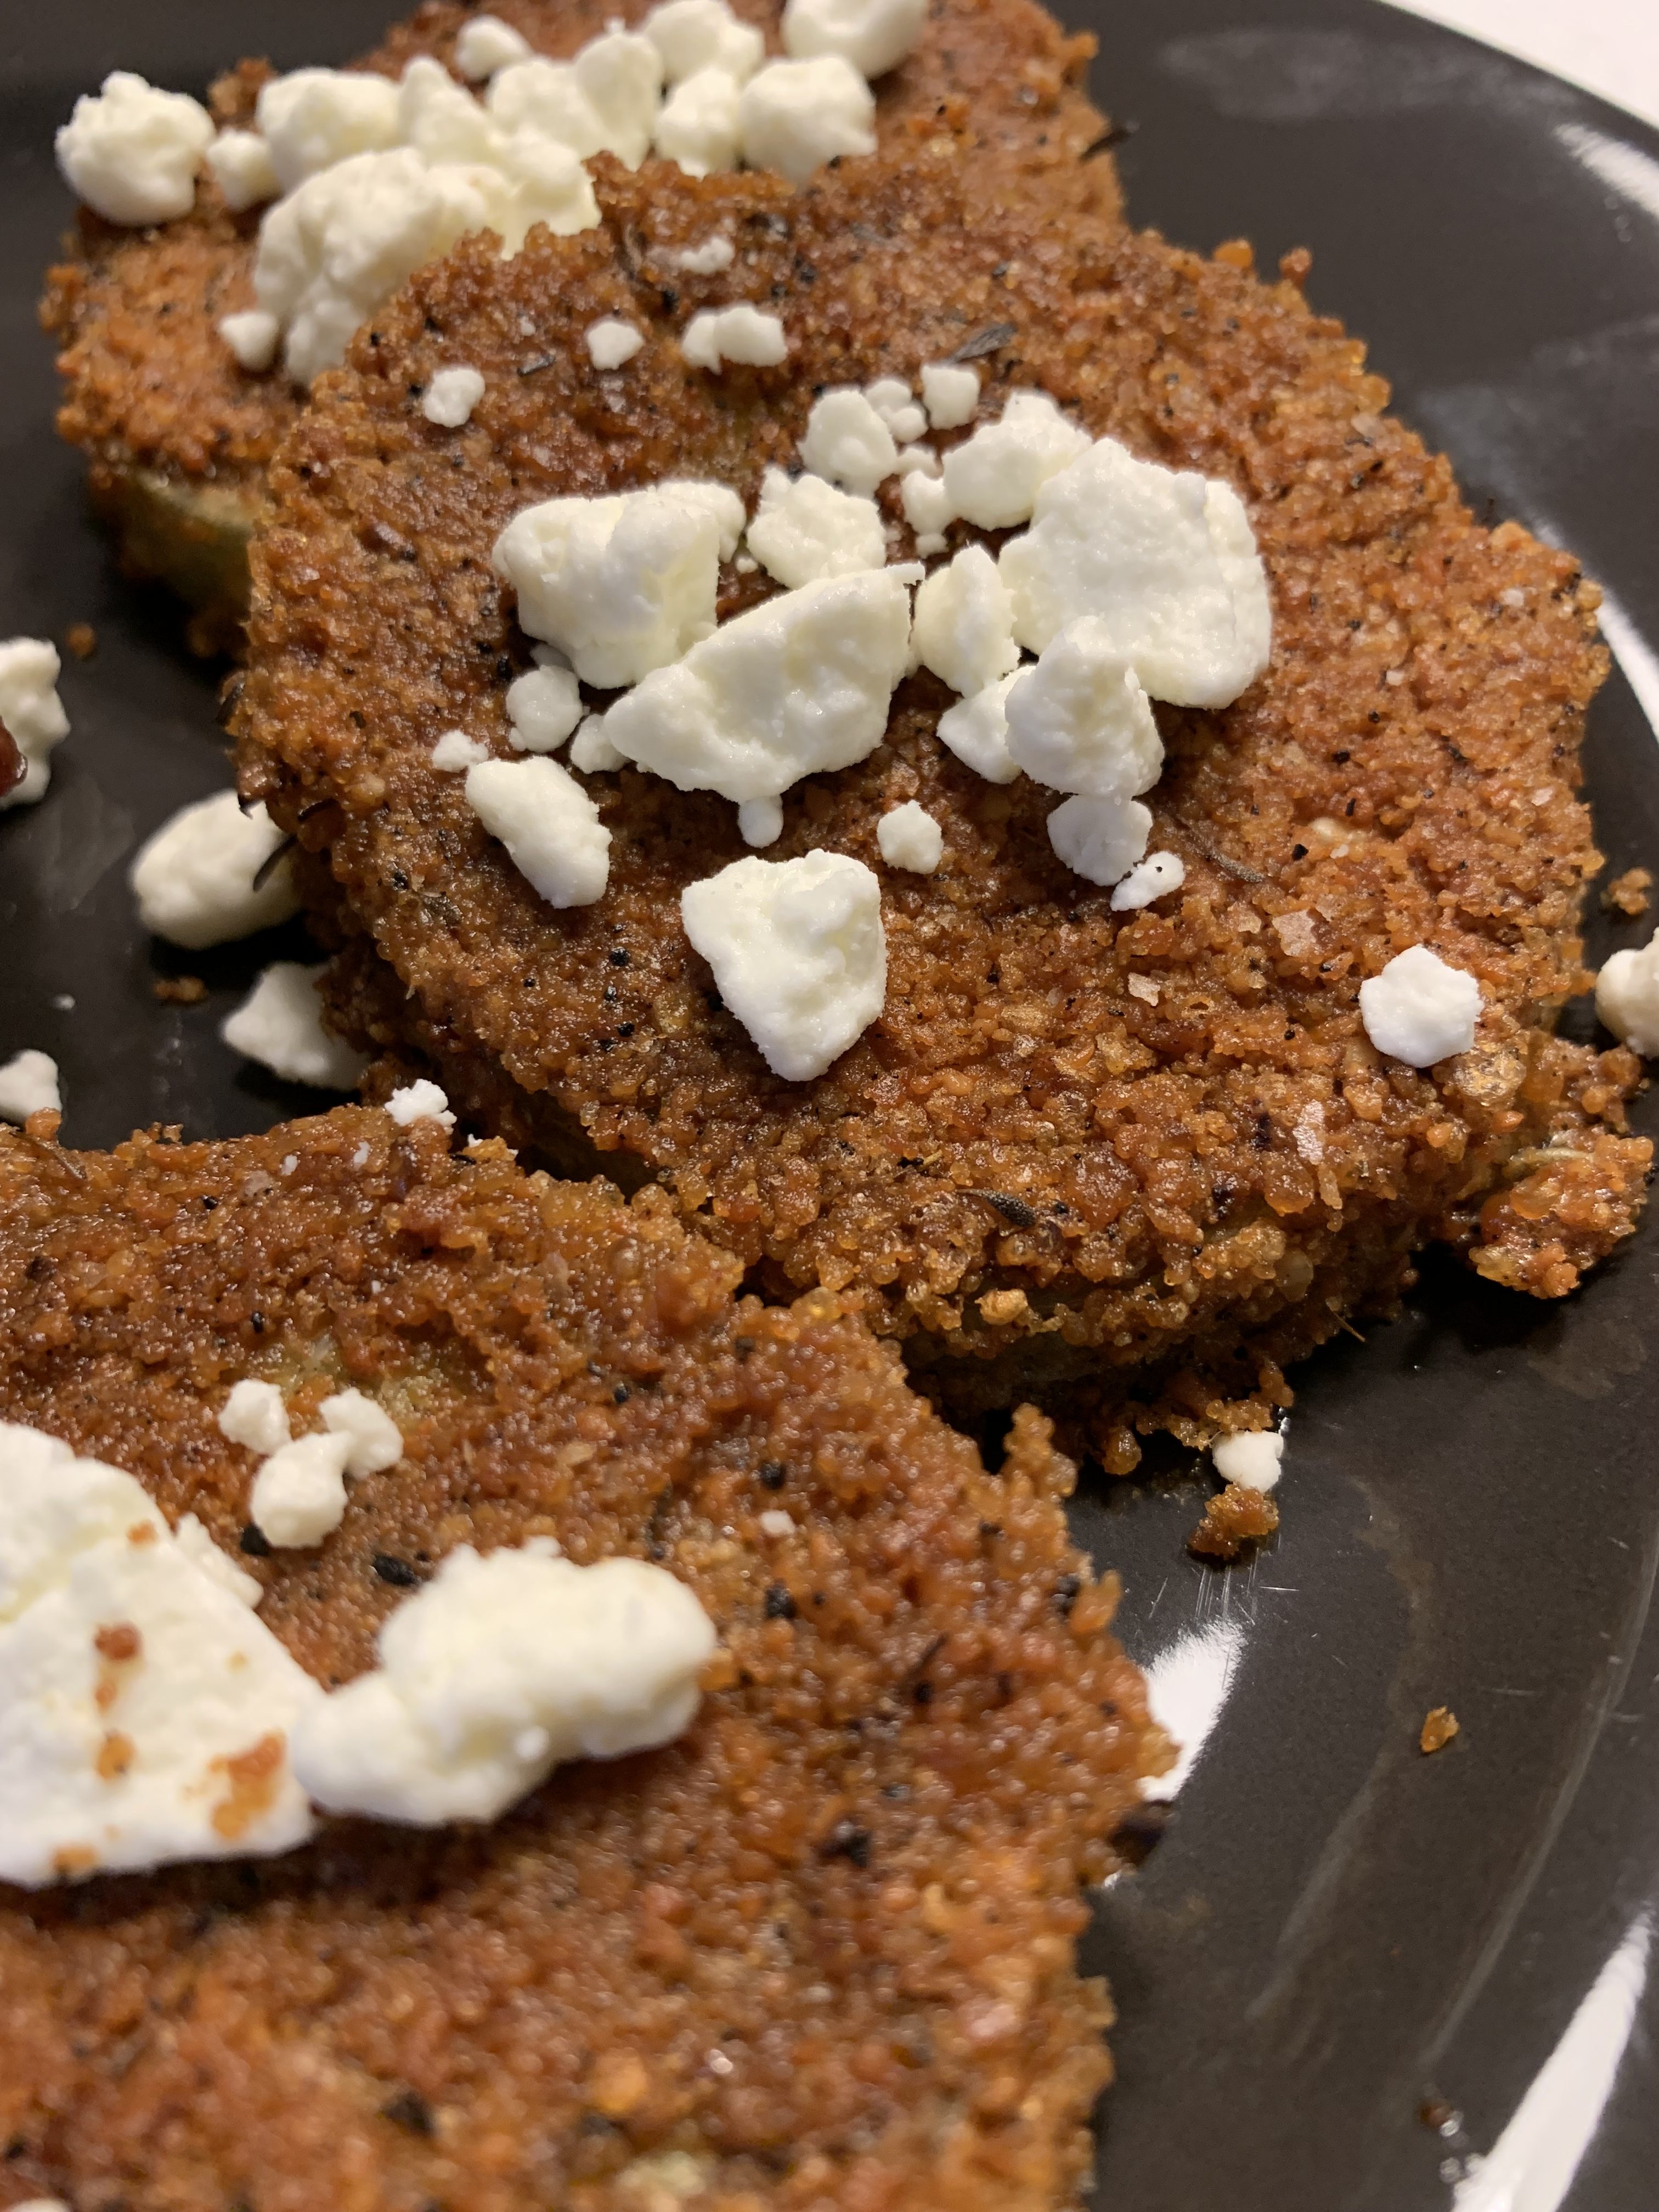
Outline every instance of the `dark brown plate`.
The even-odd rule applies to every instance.
[[[1653,1345],[1659,1243],[1653,1231],[1564,1307],[1534,1306],[1432,1261],[1406,1318],[1322,1356],[1297,1376],[1279,1542],[1255,1564],[1217,1574],[1183,1554],[1205,1485],[1192,1473],[1087,1493],[1077,1517],[1097,1557],[1125,1570],[1127,1639],[1150,1662],[1182,1647],[1188,1689],[1219,1703],[1204,1750],[1145,1869],[1104,1896],[1090,1951],[1118,1990],[1120,2082],[1104,2108],[1099,2203],[1138,2212],[1415,2212],[1457,2202],[1458,2212],[1650,2212],[1659,2196],[1648,1929],[1659,1876],[1659,1625],[1649,1618],[1659,1545]],[[1138,128],[1120,155],[1135,216],[1198,247],[1247,234],[1267,265],[1291,245],[1314,249],[1313,298],[1366,335],[1405,414],[1453,453],[1472,495],[1571,544],[1618,599],[1614,643],[1658,716],[1659,548],[1659,137],[1586,95],[1366,0],[1164,0],[1136,10],[1079,0],[1063,13],[1102,32],[1097,96]],[[197,90],[234,52],[268,49],[280,64],[343,58],[377,35],[390,0],[176,0],[141,12],[115,0],[10,1],[1,31],[0,635],[94,623],[100,650],[63,682],[74,726],[43,807],[0,817],[0,1055],[39,1044],[63,1065],[72,1141],[102,1145],[153,1119],[228,1135],[316,1103],[245,1069],[217,1040],[217,1022],[276,945],[269,939],[211,956],[164,955],[138,933],[124,875],[134,844],[179,804],[228,780],[211,721],[216,678],[184,653],[171,608],[117,580],[82,506],[79,465],[49,434],[54,377],[33,315],[40,274],[70,209],[50,161],[52,129],[112,65]],[[1616,672],[1589,723],[1589,781],[1612,867],[1659,863],[1659,744],[1626,673]],[[1415,1748],[1424,1713],[1448,1704],[1463,1734],[1431,1760]],[[151,986],[167,971],[204,977],[206,1005],[161,1005]],[[1466,2160],[1522,2136],[1535,2146],[1517,2161],[1466,2179]],[[1646,932],[1595,919],[1595,955]]]

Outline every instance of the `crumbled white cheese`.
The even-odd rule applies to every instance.
[[[136,73],[115,71],[105,77],[100,94],[77,98],[70,121],[58,131],[55,144],[59,169],[82,201],[111,223],[131,227],[162,222],[187,214],[194,203],[196,177],[215,130],[207,111],[192,98],[158,89]]]
[[[838,155],[863,155],[875,151],[874,99],[864,76],[841,55],[767,63],[744,87],[739,103],[740,148],[750,167],[778,170],[796,185],[805,182],[815,169]]]
[[[998,422],[982,426],[944,457],[943,477],[954,514],[984,529],[1000,528],[1027,520],[1042,487],[1089,448],[1088,435],[1065,417],[1048,393],[1024,389],[1010,393]]]
[[[948,749],[983,779],[996,784],[1011,783],[1023,772],[1007,749],[1006,698],[1019,673],[1017,670],[945,712],[939,719],[937,733]]]
[[[1358,997],[1362,1024],[1376,1050],[1418,1068],[1427,1067],[1472,1048],[1483,1002],[1480,988],[1474,976],[1451,966],[1427,946],[1418,944],[1390,960],[1379,974],[1361,983]]]
[[[1182,705],[1217,708],[1228,704],[1266,669],[1272,629],[1265,573],[1243,504],[1228,485],[1136,459],[1117,441],[1103,438],[1042,487],[1030,531],[1004,546],[1000,566],[1014,603],[1015,634],[1023,646],[1039,653],[1061,629],[1083,616],[1098,618],[1151,696]]]
[[[757,511],[748,529],[746,544],[775,580],[793,589],[818,579],[880,569],[886,562],[886,538],[880,512],[872,500],[838,491],[821,477],[809,472],[792,480],[782,470],[769,465],[763,477]]]
[[[283,331],[276,316],[260,309],[252,309],[226,315],[217,324],[219,333],[240,366],[252,374],[263,373],[273,365]]]
[[[598,809],[581,786],[556,761],[534,755],[524,760],[486,762],[468,770],[465,789],[467,801],[487,830],[501,842],[515,867],[552,908],[563,908],[592,904],[603,896],[608,878],[611,832],[601,824]]]
[[[241,212],[252,206],[276,197],[281,188],[267,142],[258,132],[240,128],[221,131],[206,149],[205,163],[232,212]]]
[[[956,515],[942,477],[922,471],[904,474],[900,487],[901,503],[906,520],[915,534],[917,552],[926,555],[944,550],[945,532]]]
[[[599,118],[603,131],[602,149],[612,152],[629,168],[637,168],[650,149],[653,129],[661,101],[665,64],[653,40],[615,26],[579,50],[572,64],[576,80]],[[492,86],[492,93],[504,80],[498,76]]]
[[[1113,911],[1138,910],[1181,887],[1185,879],[1185,866],[1178,855],[1168,851],[1159,851],[1146,857],[1129,871],[1111,894],[1110,905]]]
[[[921,437],[927,427],[926,413],[915,404],[909,385],[897,377],[878,378],[865,387],[866,396],[898,445],[906,445]]]
[[[603,372],[613,371],[625,365],[641,350],[645,342],[643,333],[635,326],[618,318],[604,318],[589,326],[585,335],[586,348],[594,366]]]
[[[969,698],[993,684],[1017,665],[1020,653],[1012,635],[1011,605],[994,556],[981,544],[965,547],[948,563],[933,571],[918,590],[915,601],[913,648],[916,659],[956,691]]]
[[[415,150],[428,163],[501,165],[502,134],[484,109],[433,57],[423,56],[409,62],[398,86],[398,143]]]
[[[738,833],[750,848],[763,848],[775,842],[781,834],[783,824],[783,810],[781,799],[774,796],[744,801],[738,808]]]
[[[1098,620],[1078,621],[1052,641],[1036,665],[1018,676],[1006,701],[1010,757],[1037,781],[1058,790],[1119,798],[1134,797],[1157,781],[1163,763],[1163,746],[1150,703],[1129,663],[1113,649],[1110,631]]]
[[[929,445],[912,443],[902,449],[896,457],[896,473],[902,478],[914,473],[920,473],[934,479],[942,478],[942,465],[936,449]]]
[[[863,391],[851,387],[840,387],[824,393],[813,404],[799,449],[803,467],[856,494],[867,496],[896,470],[897,455],[892,434]]]
[[[696,177],[738,167],[741,86],[738,78],[720,68],[708,67],[697,71],[674,88],[659,112],[653,142],[658,154],[675,161],[684,173]]]
[[[56,648],[46,641],[19,636],[0,643],[0,720],[15,742],[26,769],[21,782],[0,799],[0,810],[40,802],[50,786],[49,755],[69,732],[68,718],[56,689],[62,665]]]
[[[62,1101],[59,1073],[56,1061],[46,1053],[33,1048],[20,1051],[0,1067],[0,1119],[21,1127],[33,1112],[46,1110],[62,1113]]]
[[[578,682],[571,669],[555,665],[538,666],[516,678],[505,693],[505,705],[509,724],[509,742],[518,750],[534,753],[552,753],[568,738],[581,719],[583,712]]]
[[[386,149],[396,143],[399,125],[399,87],[375,73],[305,68],[273,79],[262,87],[256,104],[256,120],[281,189],[289,193],[307,179],[360,154]]]
[[[935,873],[943,856],[943,831],[938,821],[914,799],[885,812],[878,823],[877,837],[882,857],[891,866],[926,875]]]
[[[319,1088],[348,1091],[356,1088],[368,1064],[362,1054],[324,1029],[315,982],[325,971],[326,963],[312,969],[295,963],[277,963],[263,971],[248,999],[222,1024],[221,1036],[229,1046],[286,1079]]]
[[[248,1516],[273,1547],[287,1549],[315,1547],[338,1526],[344,1515],[347,1500],[343,1475],[352,1441],[343,1435],[311,1433],[281,1446],[258,1468],[249,1494]]]
[[[674,85],[708,68],[716,68],[744,82],[760,65],[764,55],[764,40],[759,29],[740,21],[723,0],[665,0],[649,11],[640,28],[658,46],[668,82]]]
[[[437,771],[446,773],[462,773],[491,757],[488,746],[458,728],[445,732],[435,741],[429,757],[432,767]]]
[[[507,66],[530,58],[532,49],[518,30],[492,15],[483,14],[471,17],[461,27],[454,44],[454,61],[459,73],[471,82],[485,81]]]
[[[595,714],[587,715],[580,726],[571,744],[569,755],[570,765],[584,774],[612,773],[624,765],[627,760],[605,734],[604,716]]]
[[[497,538],[492,557],[496,572],[518,592],[520,623],[530,635],[554,645],[567,655],[581,680],[605,690],[630,684],[678,659],[714,630],[719,566],[734,552],[745,520],[742,502],[730,489],[710,483],[669,481],[641,490],[595,498],[569,496],[544,501],[516,515]]]
[[[1612,954],[1599,972],[1595,988],[1595,1006],[1600,1019],[1613,1034],[1644,1057],[1659,1056],[1659,929],[1645,946],[1625,948]]]
[[[1152,819],[1150,811],[1137,799],[1078,794],[1068,799],[1048,817],[1047,829],[1052,848],[1063,864],[1086,880],[1101,886],[1115,885],[1129,874],[1146,853]]]
[[[659,1566],[617,1557],[583,1568],[556,1555],[551,1544],[536,1540],[482,1558],[467,1546],[449,1553],[431,1581],[394,1611],[379,1632],[377,1667],[309,1708],[295,1734],[295,1769],[314,1799],[328,1809],[421,1826],[492,1820],[538,1784],[557,1764],[580,1757],[610,1759],[659,1747],[683,1735],[700,1704],[699,1674],[715,1648],[715,1632],[694,1592]]]
[[[681,336],[681,348],[685,360],[693,366],[714,374],[727,362],[745,365],[775,366],[786,358],[790,346],[781,319],[744,302],[720,310],[702,310],[694,315]]]
[[[722,232],[715,232],[695,246],[676,251],[666,257],[674,267],[688,274],[708,275],[719,273],[732,265],[735,257],[735,249],[731,236]]]
[[[786,1510],[773,1508],[759,1514],[757,1524],[762,1533],[770,1538],[778,1539],[788,1537],[793,1534],[795,1524],[792,1516]]]
[[[793,57],[842,56],[867,79],[874,79],[894,67],[912,51],[921,35],[927,17],[927,0],[787,0],[780,26],[785,50]]]
[[[455,365],[439,369],[433,376],[422,399],[422,414],[426,420],[441,428],[459,428],[467,422],[485,390],[485,380],[480,372],[469,365]]]
[[[217,1417],[217,1425],[227,1440],[240,1444],[263,1457],[267,1457],[290,1442],[291,1431],[283,1394],[276,1385],[268,1381],[246,1377],[234,1385]]]
[[[315,1823],[286,1756],[295,1723],[323,1694],[252,1611],[258,1588],[221,1555],[210,1561],[204,1531],[175,1537],[137,1481],[42,1433],[12,1424],[0,1425],[0,1878],[31,1887],[96,1872],[145,1869],[179,1861],[273,1854],[305,1842]]]
[[[886,987],[886,948],[877,877],[851,856],[816,850],[800,858],[775,863],[748,856],[682,892],[682,914],[689,940],[711,967],[722,1000],[745,1030],[774,1073],[787,1081],[817,1079],[849,1048],[882,1011]]]
[[[910,611],[903,571],[890,568],[817,581],[772,598],[722,626],[672,666],[659,669],[611,708],[605,719],[605,733],[621,752],[685,790],[711,789],[738,803],[780,794],[802,776],[850,765],[872,751],[885,734],[890,697],[908,661]]]
[[[1211,1449],[1215,1471],[1224,1482],[1261,1492],[1270,1492],[1279,1481],[1285,1438],[1278,1432],[1259,1431],[1239,1431],[1217,1439]]]
[[[433,1121],[447,1133],[453,1133],[457,1117],[449,1109],[447,1095],[438,1085],[426,1079],[418,1079],[413,1083],[393,1091],[385,1105],[384,1111],[398,1127],[408,1127],[421,1121]]]
[[[143,927],[172,943],[194,951],[231,941],[285,921],[299,911],[300,896],[287,857],[271,862],[286,841],[261,802],[244,811],[232,788],[185,806],[168,818],[143,845],[131,865],[129,879]],[[268,871],[257,889],[254,881],[263,869]]]
[[[978,371],[970,365],[947,362],[925,364],[921,371],[922,397],[929,421],[935,431],[959,427],[972,420],[980,403],[981,387]]]

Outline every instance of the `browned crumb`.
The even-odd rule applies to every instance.
[[[1209,1499],[1202,1519],[1188,1540],[1188,1548],[1196,1554],[1224,1561],[1236,1559],[1246,1544],[1262,1540],[1278,1529],[1279,1519],[1277,1504],[1270,1494],[1233,1483]]]
[[[1425,1755],[1431,1755],[1442,1750],[1460,1733],[1460,1723],[1449,1708],[1441,1705],[1430,1711],[1423,1722],[1419,1736],[1419,1747]]]
[[[208,997],[208,986],[199,976],[185,975],[156,977],[152,985],[153,996],[159,1001],[189,1006],[199,1004]]]
[[[84,661],[92,657],[97,647],[97,635],[93,624],[82,622],[71,624],[65,633],[64,642],[69,652],[78,660]]]
[[[1652,870],[1640,866],[1632,866],[1611,881],[1602,890],[1601,902],[1605,910],[1618,912],[1633,919],[1648,912],[1650,902],[1650,895],[1654,879]]]
[[[1027,1411],[997,1477],[905,1387],[896,1362],[828,1294],[770,1308],[736,1296],[739,1264],[679,1225],[665,1197],[524,1176],[494,1142],[452,1156],[440,1130],[356,1107],[231,1143],[187,1146],[155,1132],[106,1154],[57,1152],[49,1115],[0,1138],[0,1418],[30,1422],[133,1472],[172,1522],[191,1510],[237,1555],[254,1461],[216,1427],[228,1387],[248,1373],[278,1382],[299,1431],[348,1382],[387,1406],[406,1442],[397,1469],[354,1484],[343,1524],[317,1553],[239,1553],[264,1589],[260,1616],[319,1680],[356,1676],[404,1584],[464,1541],[487,1550],[548,1534],[581,1563],[620,1552],[658,1559],[696,1589],[722,1638],[701,1714],[678,1744],[623,1763],[572,1765],[496,1824],[434,1832],[335,1820],[303,1851],[29,1893],[0,1887],[0,2123],[9,2193],[146,2212],[351,2211],[579,2212],[773,2212],[946,2203],[957,2212],[1058,2212],[1078,2203],[1110,2006],[1076,1971],[1080,1888],[1124,1863],[1113,1838],[1170,1753],[1109,1626],[1116,1591],[1069,1542],[1061,1505],[1073,1474]],[[273,1768],[269,1744],[233,1763],[227,1820],[251,1817]],[[110,1623],[100,1658],[116,1668],[133,1656],[130,1624]]]

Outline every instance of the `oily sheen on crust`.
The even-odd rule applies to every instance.
[[[612,176],[600,230],[500,262],[471,244],[416,280],[298,426],[275,471],[276,519],[257,552],[251,667],[237,707],[246,789],[331,862],[343,899],[398,976],[366,1030],[436,1054],[462,1098],[501,1091],[496,1068],[602,1153],[628,1152],[776,1292],[816,1282],[857,1294],[933,1389],[968,1406],[1062,1392],[1115,1467],[1134,1464],[1133,1423],[1158,1420],[1197,1440],[1283,1397],[1281,1369],[1364,1303],[1391,1299],[1425,1240],[1450,1237],[1496,1280],[1557,1296],[1632,1225],[1650,1151],[1622,1129],[1637,1061],[1554,1041],[1553,1013],[1583,983],[1577,926],[1583,883],[1599,865],[1576,785],[1582,715],[1603,673],[1593,586],[1516,526],[1476,527],[1444,463],[1384,412],[1387,387],[1291,282],[1258,283],[1241,247],[1208,262],[1147,234],[971,205],[954,161],[848,164],[793,199],[763,179],[711,179],[665,194]],[[1249,507],[1273,586],[1276,644],[1269,674],[1225,713],[1158,711],[1168,753],[1151,840],[1186,862],[1181,893],[1127,917],[1054,857],[1044,827],[1053,793],[984,783],[936,740],[949,692],[925,674],[900,686],[884,744],[859,766],[797,787],[772,858],[823,847],[878,863],[874,828],[887,807],[916,797],[945,827],[945,864],[933,878],[884,874],[890,982],[884,1016],[815,1084],[771,1079],[682,933],[679,890],[743,851],[730,806],[632,772],[586,779],[612,836],[610,889],[598,905],[556,914],[538,901],[428,756],[447,727],[507,750],[502,694],[525,650],[489,554],[509,515],[538,499],[703,473],[754,499],[765,462],[792,463],[815,388],[917,371],[970,342],[985,348],[986,415],[1028,385],[1143,455],[1229,479]],[[1359,1021],[1358,984],[1411,944],[1429,943],[1479,981],[1486,1006],[1475,1049],[1425,1073],[1380,1056]],[[738,277],[783,319],[793,349],[781,369],[689,373],[675,336]],[[639,240],[696,238],[724,223],[743,246],[732,277],[660,292],[641,266]],[[441,362],[477,366],[488,388],[465,432],[434,435],[416,397]],[[580,337],[602,315],[634,319],[648,343],[623,375],[594,374]],[[757,597],[764,580],[726,574],[723,615]]]
[[[216,327],[222,316],[252,307],[252,271],[262,208],[235,215],[204,173],[191,216],[147,231],[122,230],[83,210],[70,257],[49,273],[41,319],[58,343],[66,390],[57,417],[60,434],[87,453],[92,493],[135,573],[160,576],[198,611],[193,635],[203,650],[234,642],[246,605],[246,540],[263,506],[264,471],[303,398],[280,369],[253,376],[240,369]],[[895,154],[940,137],[959,144],[1008,191],[1032,191],[1054,208],[1116,211],[1119,189],[1109,150],[1099,150],[1107,123],[1080,88],[1094,40],[1066,34],[1036,0],[935,0],[915,52],[876,82],[878,137]],[[617,20],[634,27],[652,0],[504,0],[490,11],[519,31],[538,52],[565,57]],[[429,0],[359,64],[393,77],[422,54],[452,64],[455,38],[473,11],[447,0]],[[210,101],[220,125],[246,127],[269,65],[246,62],[216,83]],[[781,6],[769,0],[734,0],[736,13],[765,29],[775,54]],[[647,171],[678,178],[673,165],[652,161]]]
[[[28,1893],[0,1888],[0,2115],[13,2192],[67,2197],[84,2212],[503,2212],[849,2204],[1031,2211],[1073,2205],[1087,2164],[1089,2108],[1107,2075],[1104,1991],[1074,1972],[1079,1887],[1118,1864],[1110,1838],[1169,1755],[1137,1673],[1107,1633],[1114,1595],[1068,1542],[1060,1504],[1073,1473],[1024,1414],[999,1477],[906,1389],[896,1363],[830,1296],[769,1309],[732,1296],[736,1263],[681,1229],[663,1197],[525,1177],[495,1145],[452,1156],[439,1126],[351,1108],[238,1142],[185,1146],[155,1132],[102,1156],[0,1130],[0,1409],[137,1474],[171,1521],[191,1510],[265,1587],[261,1618],[325,1684],[356,1676],[392,1606],[449,1551],[554,1535],[579,1564],[620,1552],[657,1560],[696,1590],[722,1637],[699,1718],[668,1750],[612,1765],[574,1765],[488,1828],[420,1831],[335,1820],[302,1852]],[[346,1381],[380,1400],[404,1432],[401,1466],[356,1483],[344,1523],[315,1553],[238,1554],[251,1464],[215,1422],[231,1382],[250,1373],[278,1382],[298,1422]]]

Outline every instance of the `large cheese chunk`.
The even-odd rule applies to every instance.
[[[1163,746],[1150,703],[1128,661],[1115,650],[1108,624],[1084,619],[1053,638],[1036,665],[1016,678],[1006,697],[1007,750],[1013,762],[1040,782],[1056,789],[1103,798],[1128,799],[1151,787],[1162,770]]]

